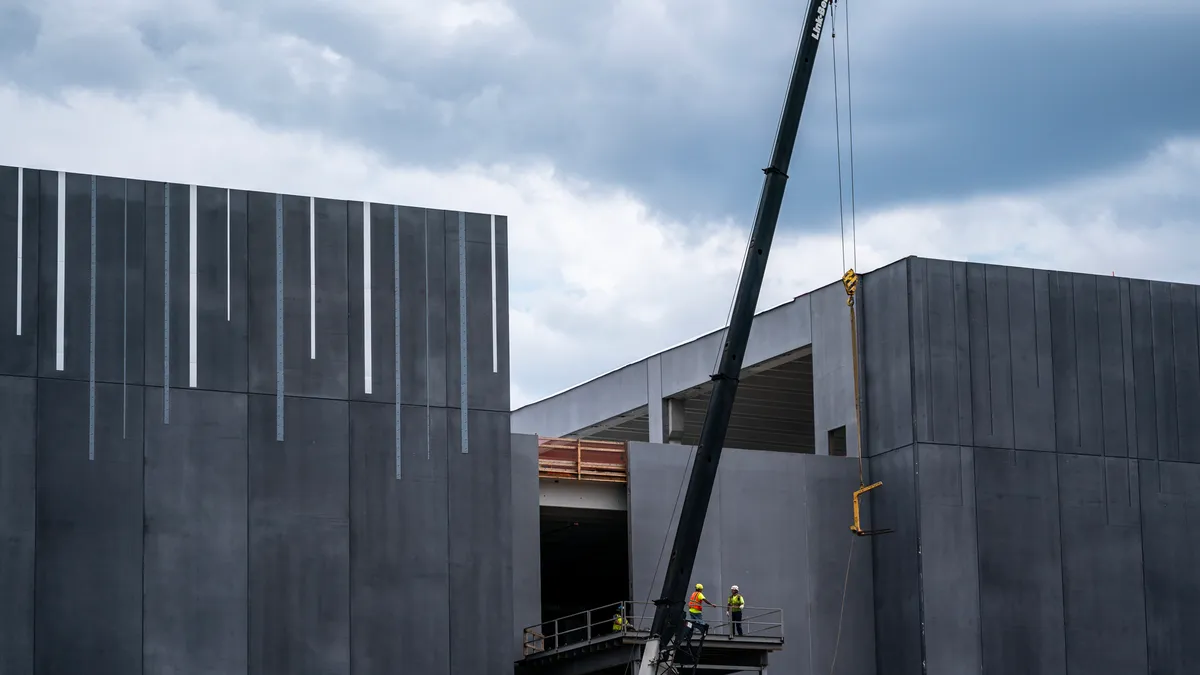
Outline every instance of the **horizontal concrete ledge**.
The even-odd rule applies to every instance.
[[[625,483],[606,483],[552,479],[540,479],[539,496],[540,507],[547,507],[617,511],[624,511],[628,509],[627,488]]]

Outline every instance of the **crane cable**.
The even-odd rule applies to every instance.
[[[850,81],[850,57],[848,8],[843,10],[845,32],[848,127],[848,142],[849,146],[851,219],[851,266],[847,266],[841,142],[836,37],[838,0],[834,0],[831,9],[831,34],[833,58],[835,106],[835,125],[838,177],[838,195],[843,269],[848,270],[843,274],[842,282],[847,294],[847,305],[849,310],[856,428],[856,438],[859,485],[861,491],[865,486],[863,468],[860,381],[855,299],[858,277],[855,271],[857,264],[856,210],[854,170],[852,99]],[[849,586],[856,536],[851,536],[838,619],[836,638],[831,660],[830,675],[835,673],[842,632],[846,600]],[[857,517],[857,500],[854,512]]]

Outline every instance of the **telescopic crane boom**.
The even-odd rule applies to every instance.
[[[833,0],[810,0],[769,165],[763,170],[765,177],[749,244],[740,275],[731,316],[717,372],[712,377],[714,382],[660,597],[639,671],[640,675],[653,675],[667,655],[671,644],[682,636],[684,603],[725,439],[746,348],[785,189],[788,171],[826,15]]]

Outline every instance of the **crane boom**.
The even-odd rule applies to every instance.
[[[658,655],[667,651],[671,642],[682,635],[684,604],[727,430],[745,353],[785,190],[788,171],[826,15],[834,0],[810,0],[769,165],[764,170],[765,177],[748,247],[739,279],[730,321],[707,409],[662,588],[651,629],[651,639],[646,645],[640,669],[640,675],[651,675],[657,669]]]

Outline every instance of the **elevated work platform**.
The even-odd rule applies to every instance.
[[[516,663],[517,675],[591,675],[626,674],[640,662],[645,646],[650,638],[649,628],[653,619],[654,607],[651,603],[626,602],[621,605],[609,605],[525,628],[525,657]],[[783,648],[782,609],[747,608],[743,611],[740,635],[727,614],[709,609],[708,633],[701,644],[699,629],[693,635],[690,650],[681,650],[676,665],[685,666],[688,673],[694,663],[697,670],[706,673],[763,673],[767,667],[768,655]]]

